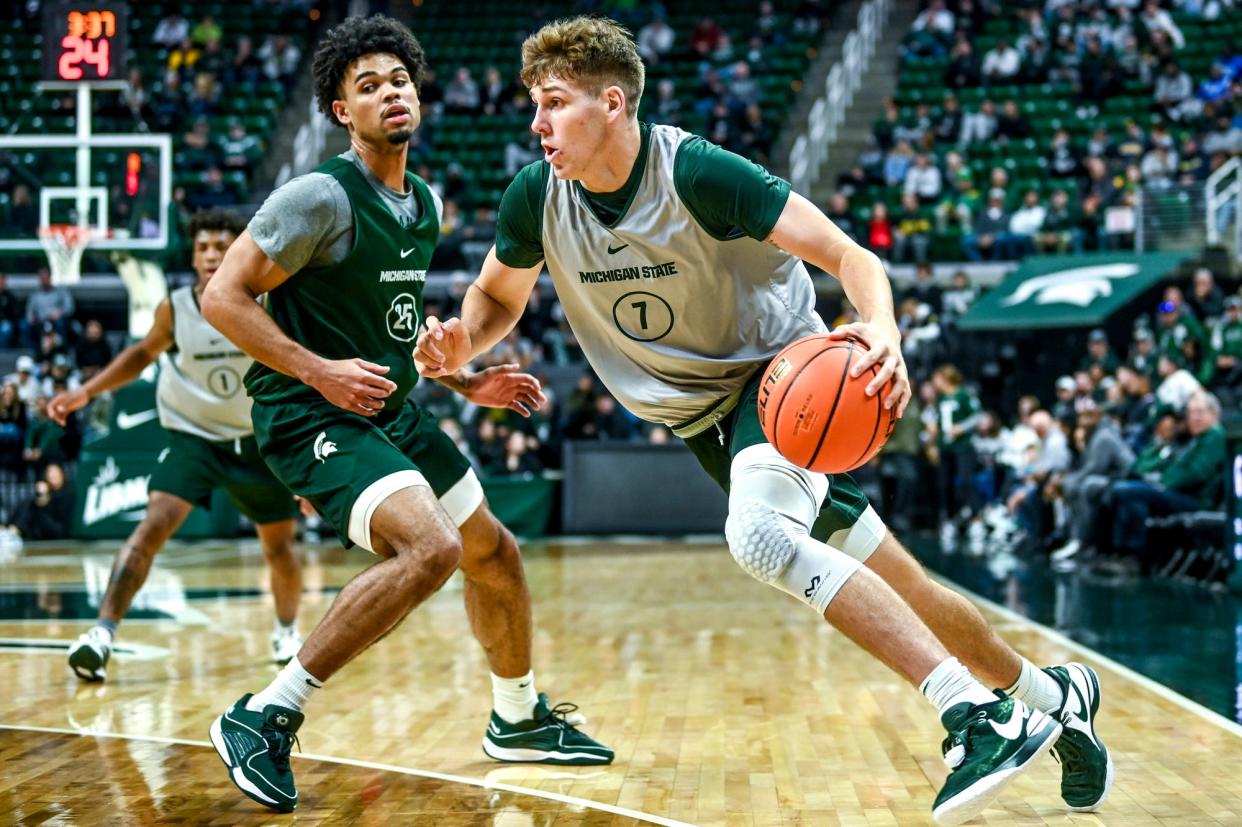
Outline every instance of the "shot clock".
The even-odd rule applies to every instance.
[[[128,9],[123,2],[66,2],[60,0],[43,4],[43,19],[42,81],[71,82],[125,81],[126,65],[128,31]]]

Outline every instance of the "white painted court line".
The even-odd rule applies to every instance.
[[[979,595],[940,575],[929,572],[934,579],[1000,615],[1011,622],[1031,627],[1051,641],[1086,656],[1119,675],[1139,685],[1164,699],[1237,736],[1242,738],[1242,726],[1217,712],[1122,664],[1083,644],[1077,642],[1057,631]]]
[[[617,806],[547,791],[480,779],[386,764],[311,753],[293,753],[293,759],[339,764],[426,778],[552,800],[578,807],[600,811],[666,827],[696,827],[691,824]],[[116,739],[170,745],[178,745],[205,748],[214,751],[214,747],[210,742],[187,739],[60,728],[0,724],[0,730],[33,732]]]

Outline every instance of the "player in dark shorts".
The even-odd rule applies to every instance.
[[[118,553],[95,625],[70,647],[68,661],[73,672],[84,681],[104,681],[116,629],[145,581],[152,561],[196,505],[210,507],[213,490],[220,487],[254,524],[268,565],[277,618],[272,636],[273,660],[285,665],[302,645],[295,623],[302,587],[300,562],[293,551],[297,512],[293,496],[259,457],[250,417],[251,405],[239,382],[252,361],[206,322],[198,308],[201,294],[245,225],[240,216],[216,209],[193,215],[188,228],[197,283],[174,291],[156,307],[154,325],[143,340],[122,351],[106,368],[79,388],[58,394],[49,405],[49,414],[62,425],[69,414],[86,406],[95,396],[130,383],[155,360],[162,359],[156,402],[160,420],[168,435],[168,443],[148,484],[149,494],[145,515]]]
[[[577,719],[536,691],[531,666],[531,610],[517,543],[487,508],[480,483],[455,445],[407,395],[418,379],[411,352],[423,318],[422,288],[440,228],[440,202],[424,181],[406,170],[408,142],[419,121],[418,85],[425,66],[422,48],[407,28],[387,17],[350,18],[327,33],[314,56],[315,92],[324,115],[349,131],[351,150],[273,192],[235,245],[203,301],[206,316],[257,362],[246,378],[260,452],[279,479],[314,506],[345,543],[363,546],[383,558],[346,584],[299,654],[265,690],[239,699],[212,724],[211,737],[238,788],[258,802],[286,812],[298,803],[288,755],[308,697],[344,665],[395,627],[460,567],[464,575],[466,607],[475,636],[484,647],[492,671],[493,711],[484,739],[484,751],[496,760],[572,764],[610,764],[614,752],[576,729]],[[508,367],[450,376],[444,383],[477,404],[525,410],[543,402],[537,381]],[[266,310],[255,302],[266,293]]]

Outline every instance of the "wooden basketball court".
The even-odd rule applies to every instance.
[[[590,719],[586,729],[617,749],[617,762],[607,768],[559,768],[491,763],[479,748],[491,701],[486,661],[470,636],[456,580],[334,679],[311,701],[294,761],[302,803],[295,815],[272,815],[234,789],[206,737],[210,720],[243,692],[261,689],[276,670],[267,660],[272,615],[258,550],[251,544],[171,547],[162,554],[134,614],[147,617],[124,622],[105,685],[82,685],[65,667],[65,645],[89,626],[115,547],[40,549],[0,568],[0,702],[0,823],[27,824],[603,825],[622,824],[772,825],[911,825],[929,823],[931,802],[945,775],[935,712],[925,700],[792,599],[751,581],[717,543],[530,544],[525,555],[536,615],[535,664],[538,686],[557,702],[574,701]],[[1059,766],[1049,757],[1010,788],[975,824],[1242,824],[1242,728],[1023,619],[985,607],[1004,635],[1037,663],[1081,659],[1098,668],[1105,693],[1099,731],[1115,754],[1117,779],[1110,800],[1098,814],[1068,814],[1058,796]],[[334,590],[370,560],[364,552],[308,548],[303,632],[323,614]]]

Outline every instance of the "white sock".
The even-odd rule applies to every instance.
[[[920,690],[939,711],[941,715],[957,704],[964,702],[974,705],[984,704],[996,701],[997,697],[975,678],[970,673],[956,658],[950,657],[941,662],[927,677],[920,686]]]
[[[97,624],[90,630],[90,634],[97,639],[110,647],[113,643],[114,639],[114,631],[106,626]]]
[[[273,636],[276,637],[288,635],[297,635],[297,623],[296,618],[287,625],[281,622],[279,618],[275,618],[273,628]]]
[[[323,682],[317,679],[304,668],[296,656],[289,662],[266,688],[253,696],[246,704],[246,708],[251,711],[261,712],[265,706],[272,704],[301,711],[315,689],[322,688]]]
[[[1064,697],[1061,687],[1053,678],[1023,657],[1021,670],[1017,679],[1012,685],[1003,689],[1005,693],[1022,701],[1031,707],[1047,713],[1054,713],[1063,705]]]
[[[537,700],[537,694],[534,683],[533,671],[529,671],[526,675],[516,678],[502,678],[492,673],[491,677],[493,692],[493,708],[497,715],[510,724],[532,719]]]

